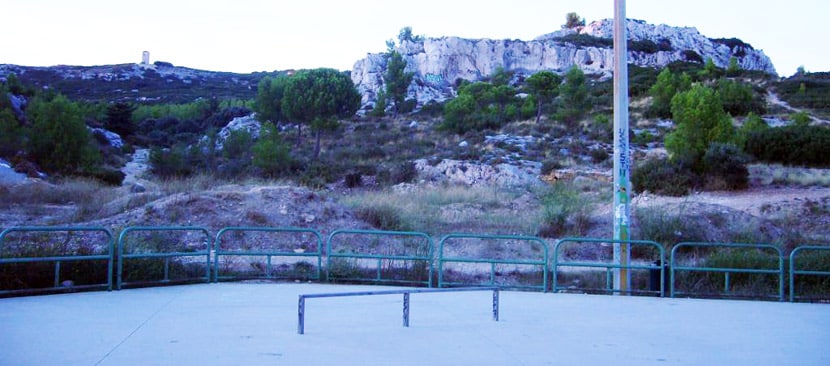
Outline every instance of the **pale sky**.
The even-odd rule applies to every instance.
[[[213,1],[209,0],[151,0],[133,1],[109,0],[1,0],[0,63],[34,66],[71,65],[101,65],[140,62],[142,51],[150,51],[151,62],[166,61],[175,65],[214,71],[248,72],[323,67],[348,70],[368,53],[384,52],[386,40],[395,38],[402,27],[411,26],[414,33],[429,37],[456,36],[468,38],[512,39],[528,40],[561,28],[567,12],[576,12],[588,22],[613,17],[614,0],[454,0],[350,0],[300,0],[296,1],[262,0]],[[626,0],[627,16],[652,23],[695,27],[705,36],[712,38],[739,38],[768,54],[780,76],[790,76],[802,65],[808,71],[830,71],[830,50],[828,46],[830,2],[826,0],[769,1],[765,0]]]

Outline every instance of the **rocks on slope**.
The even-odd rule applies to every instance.
[[[614,20],[605,19],[575,30],[567,29],[548,34],[531,41],[511,40],[469,39],[454,37],[426,38],[421,42],[403,41],[396,50],[404,56],[407,63],[407,71],[414,72],[414,79],[409,88],[409,98],[417,99],[419,106],[431,101],[444,101],[454,96],[454,85],[457,79],[476,81],[486,77],[499,67],[527,76],[543,69],[563,73],[575,64],[587,73],[610,77],[613,67],[613,50],[608,43],[596,46],[584,46],[561,40],[563,36],[578,34],[611,40]],[[726,68],[733,56],[741,68],[748,70],[759,70],[772,74],[776,73],[771,61],[763,52],[738,40],[713,40],[702,35],[695,28],[654,25],[636,20],[628,20],[627,29],[631,41],[650,41],[663,46],[653,52],[640,51],[629,49],[629,62],[638,66],[661,67],[675,61],[689,61],[693,51],[703,60],[710,59],[719,67]],[[373,107],[378,91],[384,87],[383,75],[386,69],[386,60],[383,54],[370,54],[355,63],[352,73],[352,79],[363,96],[362,102],[367,109]]]

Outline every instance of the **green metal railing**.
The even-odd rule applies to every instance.
[[[336,230],[329,235],[327,242],[326,276],[328,281],[339,280],[404,283],[420,284],[432,287],[431,279],[434,271],[432,259],[434,245],[431,237],[424,233],[416,232],[391,231],[353,230]],[[336,238],[348,235],[369,238],[377,245],[364,245],[364,247],[374,247],[378,249],[394,252],[401,250],[389,244],[380,243],[381,239],[392,239],[397,238],[405,240],[413,239],[423,243],[415,246],[415,255],[382,254],[376,251],[364,252],[356,252],[352,248],[340,249],[334,245]],[[399,261],[407,263],[412,263],[412,267],[420,267],[428,272],[419,274],[417,270],[405,271],[411,273],[399,273],[395,278],[384,277],[384,261],[389,264],[386,273],[393,272],[392,263]],[[370,278],[363,276],[361,262],[373,262],[376,266],[374,277]],[[348,261],[357,261],[354,266]],[[411,275],[416,278],[406,278]],[[396,273],[391,274],[395,277]]]
[[[444,267],[446,263],[466,263],[489,264],[489,280],[486,286],[499,286],[503,288],[518,288],[547,290],[548,246],[543,240],[537,237],[504,235],[450,234],[445,236],[440,240],[438,256],[438,287],[465,286],[469,286],[469,283],[459,282],[452,282],[444,280]],[[448,241],[461,239],[473,239],[503,241],[514,241],[527,242],[530,244],[538,244],[541,248],[540,259],[502,259],[486,258],[467,256],[445,256],[445,247]],[[541,280],[539,285],[505,285],[496,283],[497,271],[497,265],[530,266],[540,267]]]
[[[620,240],[589,238],[568,237],[559,240],[554,247],[553,258],[553,262],[551,268],[553,280],[552,287],[553,292],[569,289],[569,287],[559,285],[558,267],[601,268],[605,270],[605,288],[585,288],[585,290],[597,290],[610,293],[658,293],[661,297],[665,295],[665,287],[663,279],[665,276],[665,267],[660,264],[664,262],[665,254],[662,245],[653,241],[637,240]],[[608,262],[564,261],[560,260],[560,250],[562,245],[567,243],[582,243],[592,245],[603,245],[626,244],[630,246],[629,252],[636,246],[654,247],[657,251],[659,257],[650,259],[644,263],[638,263],[619,264]],[[615,269],[638,270],[659,271],[660,275],[660,290],[635,290],[630,288],[625,290],[615,290],[613,287],[613,274]]]
[[[237,276],[221,276],[219,260],[221,256],[234,257],[252,256],[259,257],[266,257],[265,276],[256,276],[256,278],[274,279],[279,278],[293,278],[298,276],[279,277],[274,274],[274,269],[272,263],[272,258],[277,257],[310,258],[316,258],[317,265],[313,275],[306,279],[319,280],[321,276],[323,240],[321,234],[315,229],[293,228],[259,227],[228,227],[220,230],[217,235],[215,240],[214,259],[214,281],[235,279]],[[236,233],[244,233],[246,232],[257,232],[279,234],[310,234],[316,239],[313,246],[315,250],[310,250],[304,245],[296,245],[290,250],[286,250],[281,248],[250,250],[223,249],[223,238],[225,234]],[[233,241],[231,237],[228,241]]]
[[[121,290],[123,286],[132,283],[123,281],[125,261],[132,259],[163,259],[163,278],[154,282],[165,283],[174,282],[170,278],[170,270],[171,260],[177,258],[189,258],[204,257],[204,277],[198,277],[206,282],[210,282],[212,236],[206,228],[194,226],[148,226],[144,227],[129,227],[124,229],[118,237],[118,262],[117,289]],[[194,249],[186,251],[177,250],[167,251],[161,247],[154,248],[128,247],[128,234],[140,232],[149,232],[154,234],[176,232],[187,234],[196,232],[205,236]],[[149,244],[160,246],[170,245],[156,239]],[[190,281],[194,279],[185,279],[181,281]],[[127,253],[125,249],[131,249]],[[194,263],[199,263],[198,259]]]
[[[67,288],[62,286],[61,275],[61,262],[93,261],[107,261],[107,271],[106,280],[99,284],[73,284],[69,287],[77,289],[96,288],[106,288],[108,292],[112,290],[114,241],[112,231],[102,227],[88,227],[62,226],[60,227],[14,227],[3,230],[0,234],[0,265],[7,264],[22,263],[55,262],[53,287],[41,289],[27,289],[0,291],[0,294],[24,293],[34,291],[47,291]],[[107,239],[103,245],[106,249],[106,254],[92,255],[83,254],[38,256],[22,257],[6,257],[7,253],[5,243],[8,236],[15,232],[25,233],[30,232],[48,233],[53,232],[66,232],[68,236],[75,232],[95,232],[102,233]]]
[[[830,276],[830,271],[826,271],[811,269],[798,269],[797,263],[798,255],[804,252],[809,251],[820,252],[822,251],[830,254],[830,246],[824,246],[806,245],[795,248],[791,253],[789,259],[790,272],[789,281],[789,300],[794,303],[797,299],[796,294],[796,283],[795,279],[797,275],[808,276]]]
[[[722,243],[713,243],[684,242],[676,244],[671,252],[670,271],[670,292],[672,297],[691,294],[691,292],[681,292],[675,290],[675,280],[677,271],[701,272],[715,272],[724,273],[724,289],[723,294],[729,295],[731,286],[730,275],[734,273],[777,275],[779,284],[778,293],[778,297],[780,301],[785,301],[784,286],[785,269],[783,254],[780,248],[776,246],[768,244]],[[719,267],[709,267],[705,266],[705,260],[701,266],[693,265],[682,265],[678,264],[677,252],[682,248],[731,248],[740,250],[750,254],[750,251],[769,251],[774,253],[777,258],[769,258],[778,260],[778,268],[763,268],[765,269],[751,268]]]

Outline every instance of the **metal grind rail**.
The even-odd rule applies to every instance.
[[[437,289],[433,288],[369,291],[334,293],[306,294],[299,295],[298,308],[298,334],[304,334],[305,322],[305,305],[306,299],[313,298],[323,298],[340,297],[363,296],[388,295],[403,295],[403,327],[409,327],[410,294],[415,293],[461,292],[478,291],[493,291],[492,300],[492,312],[494,322],[499,320],[499,287],[465,287],[463,288],[443,288]]]

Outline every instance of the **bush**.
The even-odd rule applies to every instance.
[[[771,128],[750,134],[747,138],[745,151],[761,161],[776,163],[814,167],[830,167],[830,128],[819,126],[785,126],[783,127]]]
[[[401,208],[386,204],[380,204],[378,205],[358,208],[355,213],[358,218],[368,223],[373,227],[380,230],[397,231],[409,231],[411,226],[402,219]]]
[[[561,183],[555,183],[548,192],[545,193],[542,198],[543,206],[543,220],[538,230],[537,235],[543,237],[559,237],[568,235],[579,236],[583,235],[590,225],[589,205],[587,201],[581,197],[578,190],[572,186]]]
[[[703,157],[704,173],[705,171],[704,184],[706,189],[711,190],[736,190],[745,189],[748,185],[749,172],[746,166],[748,158],[736,145],[715,143],[710,145]]]
[[[676,161],[660,158],[658,159],[650,159],[635,168],[632,174],[631,179],[633,189],[637,192],[643,192],[648,191],[657,194],[671,196],[684,196],[694,187],[698,184],[699,178],[692,169],[690,164],[681,159]]]
[[[702,64],[704,61],[701,55],[696,52],[692,50],[686,50],[682,52],[684,59],[685,60],[689,62],[698,63]]]
[[[156,175],[163,178],[189,176],[192,172],[191,167],[186,160],[186,149],[182,146],[178,146],[170,149],[165,149],[155,148],[150,151],[149,161],[151,168],[151,172]]]
[[[604,48],[609,48],[613,46],[613,39],[597,37],[586,34],[578,33],[573,33],[560,37],[554,38],[555,41],[563,43],[568,43],[579,48],[589,47]]]
[[[591,158],[594,163],[601,163],[605,161],[610,158],[609,154],[603,149],[601,148],[591,149],[590,154]]]
[[[563,167],[561,163],[558,160],[550,159],[542,162],[541,170],[541,174],[543,175],[547,175],[551,173],[555,170],[562,169]]]
[[[346,175],[344,179],[345,185],[349,188],[353,188],[358,187],[362,185],[362,175],[359,173],[354,172],[346,174]]]

